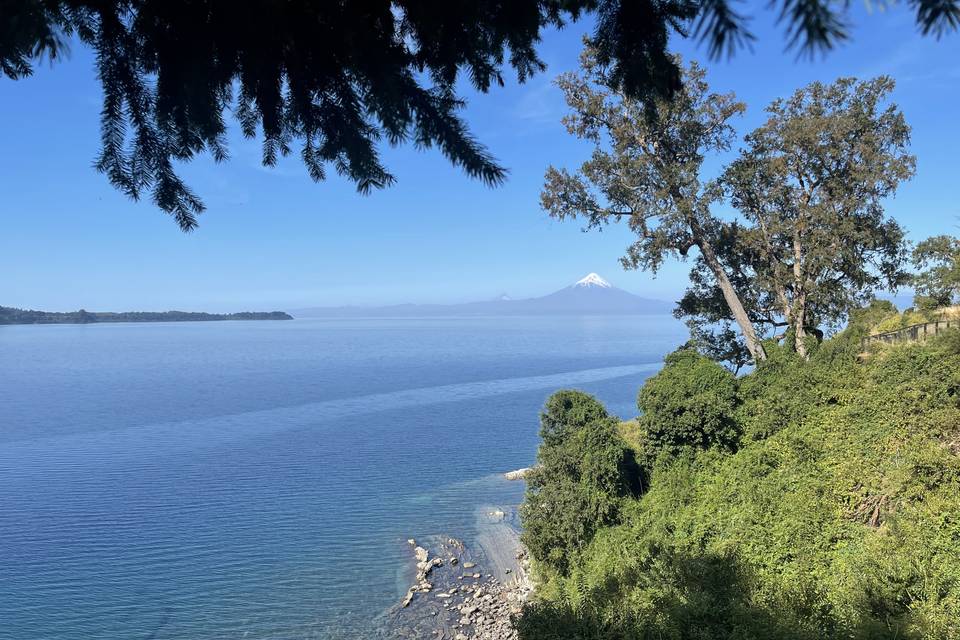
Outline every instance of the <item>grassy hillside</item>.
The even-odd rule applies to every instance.
[[[861,355],[859,338],[874,325],[862,323],[820,346],[807,363],[786,350],[771,349],[771,360],[752,373],[735,380],[736,398],[728,401],[729,378],[703,373],[716,365],[695,355],[673,360],[640,393],[646,409],[640,419],[621,424],[617,437],[643,468],[645,493],[620,496],[616,521],[598,528],[586,544],[567,552],[563,566],[546,559],[539,562],[539,599],[518,622],[523,639],[551,638],[960,638],[960,334],[949,334],[930,343],[886,347]]]

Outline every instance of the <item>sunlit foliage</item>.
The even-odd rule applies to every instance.
[[[563,576],[544,570],[538,598],[517,621],[525,640],[553,638],[656,639],[738,638],[744,640],[873,638],[960,639],[960,415],[960,331],[927,342],[875,347],[864,355],[860,339],[891,311],[882,303],[855,317],[853,326],[814,349],[808,361],[785,347],[769,347],[769,359],[738,381],[734,419],[743,433],[737,451],[715,446],[695,453],[658,457],[646,493],[624,501],[619,523],[599,528]],[[630,426],[634,444],[650,445]]]

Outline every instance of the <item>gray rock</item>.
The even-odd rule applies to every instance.
[[[504,473],[505,479],[510,480],[521,480],[525,478],[532,470],[532,468],[522,468],[517,470]]]

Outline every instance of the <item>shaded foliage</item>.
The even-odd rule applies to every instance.
[[[767,640],[797,640],[818,638],[799,624],[751,602],[749,572],[731,555],[689,553],[674,546],[664,547],[650,540],[634,549],[629,578],[643,584],[646,590],[642,603],[630,602],[657,614],[649,616],[638,614],[636,606],[623,606],[622,594],[616,589],[627,576],[617,576],[612,584],[593,585],[582,580],[556,600],[541,600],[526,608],[515,624],[520,640],[660,640],[667,638],[678,640],[713,640],[717,638],[752,638]]]

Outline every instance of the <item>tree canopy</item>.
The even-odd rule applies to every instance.
[[[703,179],[702,171],[705,158],[729,150],[736,136],[730,120],[746,109],[732,94],[711,93],[703,70],[694,62],[686,68],[682,87],[671,99],[659,99],[645,104],[616,89],[589,47],[582,57],[582,72],[563,74],[558,81],[572,112],[563,120],[569,132],[594,144],[593,154],[575,173],[549,166],[541,196],[541,207],[556,219],[584,218],[587,228],[597,228],[623,219],[637,236],[621,261],[626,268],[642,268],[656,272],[669,257],[686,257],[691,248],[696,248],[721,292],[727,309],[735,318],[752,358],[763,359],[763,348],[747,312],[717,252],[723,226],[710,210],[723,195],[716,181]]]
[[[917,307],[942,307],[952,305],[960,294],[960,239],[946,235],[939,235],[927,239],[917,244],[912,255],[914,265],[921,270],[912,280],[917,296]]]
[[[228,116],[235,117],[244,136],[261,139],[265,166],[297,150],[312,180],[322,181],[331,169],[353,181],[361,193],[388,186],[395,178],[381,160],[379,145],[411,143],[420,148],[435,147],[468,174],[494,186],[504,180],[507,172],[470,133],[459,112],[464,103],[457,91],[457,79],[465,75],[479,92],[503,83],[508,68],[522,81],[545,67],[535,51],[543,30],[590,13],[597,19],[591,42],[597,62],[617,89],[640,101],[670,97],[681,87],[681,70],[667,48],[672,35],[700,37],[714,56],[731,53],[753,41],[746,16],[735,11],[730,0],[483,0],[453,3],[424,0],[382,0],[378,2],[311,2],[256,0],[240,4],[216,0],[0,0],[0,75],[15,80],[30,75],[39,59],[60,60],[73,40],[93,49],[104,96],[101,117],[102,148],[95,165],[117,189],[135,199],[147,195],[185,230],[193,229],[205,205],[177,173],[177,165],[206,152],[219,162],[228,159],[226,136]],[[848,5],[821,0],[774,0],[790,47],[806,52],[829,49],[849,36]],[[939,35],[956,28],[960,17],[960,0],[913,0],[910,5],[923,32]]]
[[[907,257],[903,229],[885,213],[884,200],[895,194],[900,183],[914,176],[915,158],[907,152],[911,132],[900,109],[888,101],[894,86],[892,79],[884,76],[864,81],[844,77],[829,84],[815,82],[768,106],[766,122],[748,135],[739,157],[727,167],[721,182],[731,201],[748,226],[736,226],[722,250],[728,269],[744,276],[735,278],[749,293],[752,320],[762,328],[786,327],[792,335],[797,352],[805,356],[807,332],[819,333],[819,326],[837,326],[850,311],[865,304],[878,288],[896,289],[908,280],[902,267]]]
[[[907,152],[911,133],[899,108],[889,101],[894,82],[886,76],[864,81],[844,77],[830,84],[815,82],[768,106],[766,122],[746,136],[739,155],[722,170],[719,178],[707,179],[702,166],[709,155],[719,160],[736,142],[732,119],[746,109],[733,95],[711,92],[703,72],[694,62],[686,69],[682,88],[670,99],[639,102],[615,88],[587,48],[580,73],[565,74],[557,81],[572,111],[564,120],[570,133],[594,144],[594,151],[576,172],[549,167],[541,197],[541,207],[557,219],[583,218],[588,230],[624,219],[636,236],[622,260],[624,267],[657,271],[667,258],[685,259],[692,248],[697,250],[687,293],[679,302],[675,315],[688,318],[693,335],[710,355],[740,365],[766,358],[763,339],[788,337],[797,353],[806,358],[808,339],[822,339],[823,329],[837,326],[849,311],[867,302],[878,288],[894,289],[906,283],[906,244],[902,228],[886,214],[885,202],[914,172],[915,158]],[[726,200],[735,210],[735,215],[717,215],[718,205]]]

